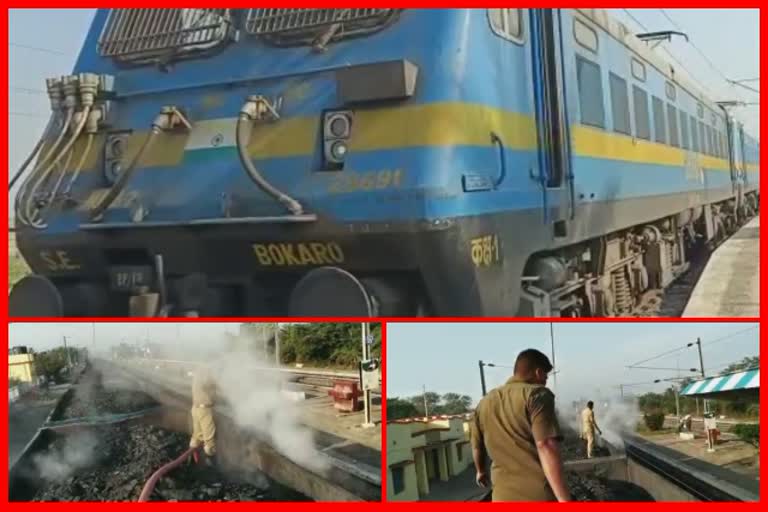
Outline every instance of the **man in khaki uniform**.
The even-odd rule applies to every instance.
[[[198,448],[202,443],[206,457],[206,464],[210,465],[214,463],[212,459],[216,453],[215,435],[216,431],[213,415],[213,410],[215,390],[215,384],[208,370],[203,368],[194,370],[192,388],[192,399],[193,403],[191,411],[192,421],[192,434],[190,442],[190,448]]]
[[[596,422],[594,414],[594,402],[589,401],[586,408],[581,412],[582,424],[582,439],[585,439],[587,443],[587,458],[592,458],[595,441],[595,430],[602,435],[602,432]]]
[[[478,403],[471,428],[471,440],[478,485],[486,488],[489,484],[486,468],[486,457],[490,456],[492,463],[491,468],[492,496],[493,502],[516,501],[570,501],[570,493],[565,483],[559,444],[562,437],[555,411],[554,394],[544,386],[552,366],[546,355],[536,350],[530,349],[520,353],[516,360],[513,377],[502,386],[491,391]]]

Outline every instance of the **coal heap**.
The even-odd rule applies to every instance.
[[[31,501],[137,501],[146,482],[155,471],[178,457],[188,449],[189,436],[150,425],[124,423],[107,426],[88,426],[67,434],[57,433],[46,450],[33,455],[33,474],[27,475],[38,490]],[[166,474],[155,486],[150,501],[307,501],[307,498],[270,480],[262,473],[255,471],[248,475],[226,475],[216,466],[203,465],[202,458],[199,464],[191,460]],[[86,375],[69,404],[63,412],[61,419],[133,412],[157,405],[152,399],[143,393],[125,390],[105,390],[98,375]]]
[[[561,453],[564,461],[587,459],[587,448],[586,441],[579,438],[578,434],[567,433],[564,438],[561,444]],[[603,445],[596,445],[593,449],[593,457],[602,457],[611,455],[609,449]]]
[[[593,475],[568,472],[566,476],[567,484],[571,492],[571,499],[576,501],[635,502],[651,502],[656,500],[644,489],[630,482],[607,479]]]
[[[32,501],[136,501],[145,483],[155,471],[184,452],[188,445],[188,436],[151,426],[135,425],[100,429],[96,435],[90,432],[66,437],[60,435],[46,453],[41,454],[38,465],[61,463],[72,459],[65,453],[74,442],[94,457],[80,467],[70,467],[69,474],[60,479],[46,479]],[[192,461],[172,471],[159,481],[150,500],[155,501],[257,501],[281,499],[290,492],[263,478],[263,485],[259,486],[232,481],[215,468]],[[91,446],[84,446],[90,440]],[[303,497],[295,496],[297,500]]]
[[[77,387],[73,396],[57,420],[90,417],[102,415],[128,413],[135,412],[157,406],[159,404],[145,393],[135,390],[103,388],[100,375],[89,374],[85,375]]]

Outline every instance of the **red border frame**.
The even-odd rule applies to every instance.
[[[369,510],[378,510],[383,507],[403,509],[417,506],[421,509],[440,511],[448,509],[458,510],[463,507],[504,506],[499,504],[431,503],[421,503],[415,504],[393,503],[347,504],[318,503],[311,506],[319,510],[332,510],[336,507],[363,507]],[[464,318],[422,319],[400,318],[380,318],[374,320],[382,323],[382,355],[385,370],[382,381],[382,394],[386,397],[386,340],[387,322],[543,322],[549,319]],[[762,298],[766,278],[764,274],[761,280],[761,314],[759,319],[733,318],[714,318],[680,319],[670,318],[628,319],[550,319],[559,322],[761,322],[765,311]],[[55,0],[43,1],[10,0],[4,3],[6,8],[93,8],[103,6],[105,2],[88,0],[72,1]],[[206,503],[146,503],[143,507],[180,507],[186,510],[201,510],[213,506],[240,508],[253,506],[263,510],[291,509],[295,506],[290,503],[232,503],[217,505]],[[47,510],[51,507],[74,510],[78,508],[105,507],[123,507],[131,505],[112,503],[62,503],[55,505],[50,504],[12,503],[13,509]],[[17,320],[18,323],[29,322],[175,322],[181,319],[157,319],[83,318],[75,319],[40,318]],[[651,506],[660,510],[697,510],[724,505],[712,504],[659,503]],[[349,6],[350,2],[285,2],[269,2],[273,5],[305,7],[309,6],[336,7]],[[661,4],[657,2],[650,4],[641,0],[626,0],[622,2],[613,0],[602,2],[601,7],[639,7],[646,8]],[[403,4],[410,7],[470,7],[470,2],[422,2]],[[258,320],[271,321],[372,321],[366,318],[320,318],[304,319],[265,318]],[[706,7],[717,8],[723,4],[712,2],[685,2],[679,1],[666,3],[665,7]],[[165,1],[164,6],[209,7],[210,1]],[[132,7],[157,6],[149,1],[109,1],[112,7]],[[210,318],[206,319],[184,319],[183,322],[232,322],[253,321],[255,318]],[[729,3],[728,8],[761,8],[762,2],[733,0]],[[600,508],[605,510],[616,507],[615,503],[566,504],[565,507]],[[4,468],[2,485],[3,489],[2,503],[7,503],[8,489],[8,467]],[[3,8],[1,25],[4,37],[8,36],[8,10]],[[0,313],[7,324],[7,295],[3,295],[0,305]],[[758,510],[759,503],[727,505],[745,510]],[[3,155],[7,157],[8,149],[7,137],[5,132],[0,139]],[[526,510],[542,509],[552,505],[543,503],[526,504]],[[386,464],[382,463],[382,502],[385,497]],[[621,504],[627,509],[642,510],[649,505],[644,504]],[[253,3],[241,2],[228,2],[231,7],[252,7]],[[507,6],[507,3],[485,1],[482,7]],[[382,405],[382,429],[386,424],[386,401]],[[382,433],[382,455],[386,450],[386,429]],[[1,421],[0,432],[7,436],[7,421]],[[10,103],[3,97],[3,107],[8,113]],[[766,59],[763,55],[761,59],[761,71],[765,71]],[[766,242],[761,231],[761,251],[765,249]],[[3,52],[4,66],[8,63],[8,50]],[[761,496],[766,492],[766,483],[760,483]],[[765,117],[761,111],[761,127],[764,128]],[[765,443],[766,433],[761,431],[761,440]],[[7,211],[7,195],[2,203]],[[2,443],[2,452],[7,451],[7,444]],[[0,257],[8,260],[7,250]],[[764,340],[761,332],[760,347],[764,346]],[[762,413],[761,419],[767,417],[768,413]],[[394,7],[390,1],[385,7]],[[558,5],[545,5],[541,7],[554,7]],[[765,19],[761,10],[761,22]],[[374,7],[377,2],[367,4]],[[4,411],[7,419],[7,405]],[[761,406],[765,401],[761,396]],[[561,3],[560,7],[569,6]]]

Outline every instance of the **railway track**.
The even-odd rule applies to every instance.
[[[697,501],[728,502],[747,502],[759,500],[759,481],[706,462],[692,458],[670,449],[658,445],[633,435],[629,435],[624,438],[626,456],[629,463],[636,464],[657,476],[678,493],[687,494]],[[649,489],[652,493],[659,490]]]
[[[740,226],[736,231],[716,245],[708,246],[697,249],[691,257],[688,269],[683,273],[670,285],[665,289],[650,290],[643,295],[634,309],[628,316],[638,318],[678,318],[682,317],[695,288],[706,268],[713,253],[720,247],[725,244],[736,235],[743,226]],[[743,224],[749,224],[750,220]]]
[[[352,371],[317,369],[289,368],[279,368],[266,366],[255,370],[262,372],[275,372],[285,375],[287,380],[291,385],[314,394],[325,394],[332,389],[334,380],[359,380],[359,373]],[[136,359],[131,362],[141,366],[153,367],[157,370],[170,370],[173,374],[184,375],[188,372],[193,370],[197,363],[189,361],[158,359]],[[380,392],[374,391],[373,396],[380,396]]]

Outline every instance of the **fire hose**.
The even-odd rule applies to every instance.
[[[190,455],[196,455],[196,448],[189,447],[182,455],[158,469],[149,479],[145,484],[138,500],[140,502],[147,502],[153,491],[157,483],[165,474],[178,467],[186,461]]]

